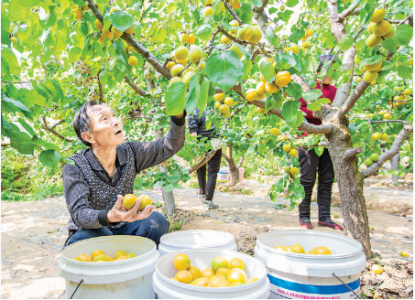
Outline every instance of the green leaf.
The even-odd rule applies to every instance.
[[[331,99],[325,98],[319,98],[318,97],[317,102],[324,104],[328,104],[333,103],[329,100]]]
[[[19,40],[23,41],[27,40],[30,36],[31,32],[30,33],[30,29],[27,25],[23,24],[19,26],[18,27],[16,36],[18,36]]]
[[[354,41],[353,37],[349,35],[346,35],[340,40],[339,45],[340,50],[346,50],[350,48],[353,45]]]
[[[140,22],[134,22],[134,29],[135,37],[139,42],[141,38],[141,32],[142,26]]]
[[[319,111],[321,107],[321,103],[320,103],[317,101],[314,102],[310,104],[307,104],[307,109],[311,110],[312,111]]]
[[[26,21],[29,19],[29,15],[30,7],[26,6],[23,6],[18,3],[18,1],[10,1],[8,8],[9,13],[8,16],[11,21]]]
[[[307,53],[304,59],[304,67],[311,72],[314,73],[316,72],[319,65],[319,63],[318,58],[314,55],[310,53]]]
[[[29,134],[33,136],[36,136],[36,134],[30,125],[26,123],[23,119],[19,119],[18,121]]]
[[[389,39],[386,39],[382,41],[382,46],[387,50],[393,53],[395,53],[397,49],[399,46],[399,42],[398,38],[395,33],[395,36]]]
[[[220,0],[214,0],[212,7],[214,11],[214,14],[218,14],[221,13],[222,9],[224,5],[222,1]]]
[[[290,95],[295,99],[297,100],[300,98],[301,98],[303,92],[301,87],[299,84],[292,82],[289,84],[288,85],[286,89],[286,92]]]
[[[167,34],[167,31],[164,27],[160,29],[154,39],[156,39],[154,40],[161,43],[164,42],[165,39]]]
[[[183,112],[183,110],[185,106],[186,99],[185,98],[187,86],[187,84],[183,82],[175,82],[167,89],[165,98],[166,108],[166,114],[169,115],[177,115]]]
[[[210,81],[207,77],[203,76],[202,81],[200,85],[200,89],[199,90],[200,92],[198,96],[197,108],[199,108],[201,114],[203,112],[205,108],[207,103],[208,93],[210,82]],[[199,76],[195,76],[193,77],[197,77]]]
[[[64,98],[64,94],[62,89],[59,83],[56,79],[52,79],[52,82],[55,89],[58,93],[58,99],[63,100]]]
[[[14,112],[18,112],[21,111],[22,113],[26,113],[30,115],[30,111],[29,110],[24,104],[19,101],[15,100],[5,96],[3,96],[1,100],[6,102],[8,106],[12,108]]]
[[[105,71],[101,71],[99,74],[99,79],[102,85],[105,86],[107,84],[108,80],[108,74],[107,70],[103,70]]]
[[[69,56],[68,57],[70,63],[75,63],[81,57],[82,49],[81,49],[77,47],[72,47],[68,52]]]
[[[262,74],[268,82],[273,82],[275,79],[275,72],[273,67],[271,63],[267,61],[262,61],[260,65],[260,70]]]
[[[383,56],[379,55],[375,55],[364,59],[360,61],[359,67],[363,67],[365,65],[371,65],[378,62],[383,59]]]
[[[10,138],[11,146],[12,147],[22,154],[33,155],[34,151],[35,145],[29,141],[25,139],[20,137],[20,135],[13,135],[8,138]]]
[[[21,5],[31,7],[35,6],[42,2],[42,0],[18,0],[16,1]],[[15,1],[17,0],[15,0],[13,0]]]
[[[412,68],[408,68],[402,65],[397,68],[398,75],[403,79],[412,79]]]
[[[293,13],[294,12],[290,10],[286,10],[283,12],[278,12],[278,18],[285,22],[288,22],[290,20],[291,16]]]
[[[49,167],[53,169],[54,168],[58,165],[61,155],[57,152],[53,150],[45,150],[40,153],[39,158],[40,162],[45,166]]]
[[[288,7],[293,7],[297,5],[298,3],[299,5],[299,0],[286,0],[288,1],[284,4]]]
[[[274,47],[278,47],[279,45],[278,41],[276,39],[272,29],[271,25],[268,25],[266,29],[265,35],[268,40]]]
[[[287,124],[288,125],[293,128],[297,128],[301,125],[303,121],[303,117],[302,113],[298,110],[302,104],[298,101],[285,101],[283,105],[281,112],[282,115]]]
[[[206,73],[211,81],[218,85],[225,93],[237,83],[242,77],[244,73],[244,68],[242,63],[237,56],[234,51],[227,51],[229,52],[216,53],[212,55],[207,59],[206,66]]]
[[[356,42],[355,47],[356,50],[358,50],[362,48],[363,48],[363,47],[365,44],[365,39],[360,39],[360,40]]]
[[[190,114],[193,114],[197,104],[197,97],[196,92],[195,85],[197,78],[197,76],[193,76],[190,80],[189,84],[189,88],[188,93],[187,93],[185,98],[186,98],[185,110]]]
[[[396,32],[395,36],[396,36],[400,44],[400,45],[404,46],[408,45],[411,40],[413,36],[413,29],[410,25],[404,24],[402,24],[396,28]]]
[[[209,39],[212,33],[212,30],[211,25],[207,24],[205,24],[201,26],[197,29],[196,36],[200,38],[201,40],[205,40]]]
[[[319,89],[313,89],[308,92],[303,93],[303,94],[302,98],[306,101],[309,101],[314,100],[318,98],[322,95],[322,91]]]
[[[248,1],[243,3],[242,4],[242,13],[240,16],[241,20],[244,24],[248,24],[252,22],[253,12],[252,12],[250,3]]]
[[[18,63],[17,59],[13,51],[10,49],[6,47],[2,46],[1,51],[2,67],[4,62],[6,62],[8,65],[8,69],[10,73],[10,74],[20,76],[20,67]]]
[[[112,25],[118,29],[123,32],[129,28],[133,25],[133,17],[128,13],[124,11],[120,10],[119,10],[110,14],[109,19]]]
[[[288,54],[280,54],[276,52],[275,57],[276,57],[275,70],[279,71],[288,69],[295,66],[296,65],[296,61],[293,56],[292,56]]]
[[[261,0],[252,0],[252,3],[257,7],[261,7],[262,5],[263,4]]]

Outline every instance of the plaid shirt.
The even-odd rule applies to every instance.
[[[70,157],[76,165],[64,164],[62,173],[65,197],[71,218],[68,225],[68,230],[89,229],[98,229],[102,227],[119,228],[124,226],[126,222],[114,223],[110,224],[107,219],[107,212],[116,204],[118,194],[123,195],[134,192],[134,181],[138,173],[147,168],[157,165],[171,157],[183,147],[185,139],[185,117],[178,119],[171,116],[170,129],[164,138],[150,142],[141,142],[137,141],[124,143],[117,146],[116,151],[117,155],[115,172],[111,178],[96,158],[91,149],[86,149],[76,153]]]

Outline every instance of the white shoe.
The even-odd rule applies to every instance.
[[[199,193],[198,192],[197,196],[201,203],[204,204],[205,204],[206,195],[203,195]]]
[[[214,201],[210,200],[205,200],[204,204],[205,202],[204,208],[208,210],[214,209],[218,209],[220,207],[216,204],[212,202]]]

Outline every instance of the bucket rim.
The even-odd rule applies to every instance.
[[[254,287],[262,285],[264,281],[268,281],[267,271],[266,267],[260,260],[256,258],[243,253],[238,252],[230,250],[216,249],[197,249],[193,250],[176,251],[169,253],[159,258],[157,261],[155,268],[154,276],[158,276],[160,280],[179,288],[201,292],[206,292],[206,291],[215,293],[226,292],[231,292],[237,290],[243,290],[250,289]],[[205,251],[212,252],[218,252],[218,251],[230,253],[236,253],[248,259],[258,261],[261,267],[263,275],[262,278],[252,283],[239,286],[226,287],[215,289],[208,287],[195,286],[188,284],[183,284],[175,281],[164,275],[159,269],[159,264],[168,259],[168,257],[182,253],[185,254],[191,252],[207,252]]]
[[[202,229],[200,230],[187,230],[172,232],[163,235],[160,239],[160,244],[161,244],[174,247],[178,245],[171,242],[165,241],[165,239],[174,234],[177,235],[182,235],[190,233],[207,232],[212,232],[227,235],[231,238],[231,240],[225,243],[221,243],[213,244],[208,246],[204,246],[202,247],[206,249],[223,246],[227,245],[231,243],[235,243],[235,237],[231,234],[227,232],[212,230],[207,229],[207,230]],[[197,247],[199,246],[185,245],[180,245],[180,248],[185,249],[190,249],[188,250],[196,249],[193,247]]]
[[[256,247],[260,246],[266,250],[276,254],[286,256],[300,258],[311,258],[319,260],[326,260],[343,258],[356,256],[361,254],[363,250],[362,245],[357,241],[349,237],[339,234],[320,231],[291,230],[282,230],[278,231],[271,231],[260,235],[257,239],[257,243]],[[265,237],[273,235],[286,235],[288,234],[316,235],[338,238],[351,243],[355,245],[357,248],[356,250],[348,253],[338,254],[324,255],[302,254],[303,253],[284,252],[278,251],[271,247],[264,244],[261,240]]]
[[[101,240],[110,238],[121,239],[127,238],[128,239],[139,239],[153,246],[151,250],[145,253],[130,259],[126,260],[122,260],[118,261],[118,260],[111,261],[110,266],[119,265],[117,266],[127,265],[131,265],[131,260],[144,259],[152,256],[157,251],[157,247],[154,241],[147,238],[137,236],[125,235],[116,235],[112,236],[104,236],[86,239],[78,242],[92,243],[98,241],[96,240]],[[66,264],[69,263],[75,265],[81,265],[90,267],[95,268],[105,268],[109,266],[108,264],[104,263],[95,264],[91,264],[91,262],[87,262],[74,260],[66,256],[66,252],[77,246],[81,246],[77,242],[68,246],[61,251],[61,258]]]

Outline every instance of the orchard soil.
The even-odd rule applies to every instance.
[[[1,230],[2,246],[1,250],[2,276],[1,298],[66,298],[64,279],[58,275],[58,261],[60,257],[60,251],[67,237],[67,227],[68,213],[64,197],[54,197],[40,201],[18,202],[1,202]],[[365,180],[365,197],[367,202],[371,242],[375,257],[368,262],[368,267],[362,276],[362,298],[413,298],[413,194],[412,177],[407,176],[404,180],[400,180],[400,187],[395,187],[389,183],[391,179],[378,177]],[[257,236],[270,230],[300,229],[298,221],[298,209],[288,212],[289,202],[281,197],[274,204],[266,195],[272,183],[276,182],[276,178],[261,176],[260,183],[255,179],[245,180],[231,189],[225,184],[219,184],[213,201],[220,205],[220,209],[206,212],[196,197],[195,181],[188,182],[183,188],[174,191],[178,212],[170,221],[172,230],[209,229],[227,231],[234,235],[238,244],[238,250],[252,255]],[[342,216],[337,185],[335,184],[333,192],[332,219],[341,224]],[[311,202],[312,222],[315,230],[336,232],[332,229],[317,227],[317,202]],[[374,262],[384,266],[384,274],[375,276],[369,269]],[[143,193],[150,195],[154,202],[163,202],[161,194],[148,190]],[[400,251],[409,252],[409,258],[404,258],[399,255]],[[162,212],[163,207],[157,209]]]

